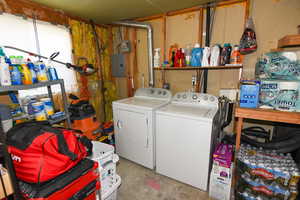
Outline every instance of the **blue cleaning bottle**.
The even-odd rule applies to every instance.
[[[11,65],[10,66],[11,72],[10,70],[11,77],[11,81],[12,85],[22,85],[22,79],[21,72],[20,72],[18,63],[17,62],[16,64],[17,60],[14,56],[10,56]]]
[[[197,43],[196,45],[195,43],[195,47],[192,50],[191,62],[191,66],[197,67],[201,66],[201,64],[203,53],[203,49],[199,47],[201,46]]]

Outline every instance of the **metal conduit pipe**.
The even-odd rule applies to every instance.
[[[153,59],[153,32],[152,27],[150,24],[138,22],[132,21],[114,21],[116,22],[112,22],[112,24],[125,26],[129,27],[133,27],[147,29],[148,33],[147,32],[148,50],[148,67],[149,83],[149,87],[154,87],[155,82],[154,79]]]

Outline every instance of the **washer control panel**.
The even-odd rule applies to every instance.
[[[218,106],[218,98],[212,95],[208,94],[200,93],[184,92],[180,92],[175,94],[172,100],[172,103],[178,103],[196,105],[214,105]]]
[[[171,92],[168,90],[160,88],[139,88],[136,92],[134,96],[137,97],[145,97],[151,98],[171,100],[172,96]]]

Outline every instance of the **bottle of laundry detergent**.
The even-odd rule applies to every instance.
[[[21,73],[19,69],[19,66],[17,62],[17,58],[14,56],[10,56],[10,63],[11,61],[10,67],[11,81],[12,85],[22,85],[22,82]]]
[[[191,66],[196,66],[194,67],[201,66],[202,56],[202,52],[203,54],[201,47],[200,49],[200,44],[196,43],[198,44],[195,44],[195,46],[192,50],[191,62]]]
[[[35,66],[31,61],[30,59],[27,59],[27,64],[28,68],[30,71],[32,79],[32,83],[38,83],[36,71]]]
[[[0,56],[0,82],[1,86],[7,86],[11,85],[11,79],[9,69],[9,65],[5,62],[5,58],[4,56]]]
[[[33,83],[32,79],[32,75],[31,72],[28,67],[25,61],[24,59],[23,61],[23,58],[20,60],[21,64],[20,63],[21,69],[22,83],[25,85],[29,85]]]

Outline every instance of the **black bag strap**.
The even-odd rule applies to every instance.
[[[93,144],[86,136],[82,135],[79,140],[80,140],[81,143],[87,148],[87,152],[88,156],[92,155],[93,151]]]
[[[57,139],[58,143],[58,149],[60,153],[65,155],[67,156],[73,161],[77,159],[77,155],[70,151],[61,130],[46,126],[42,126],[41,128],[46,131],[51,132],[55,134],[56,134]]]

